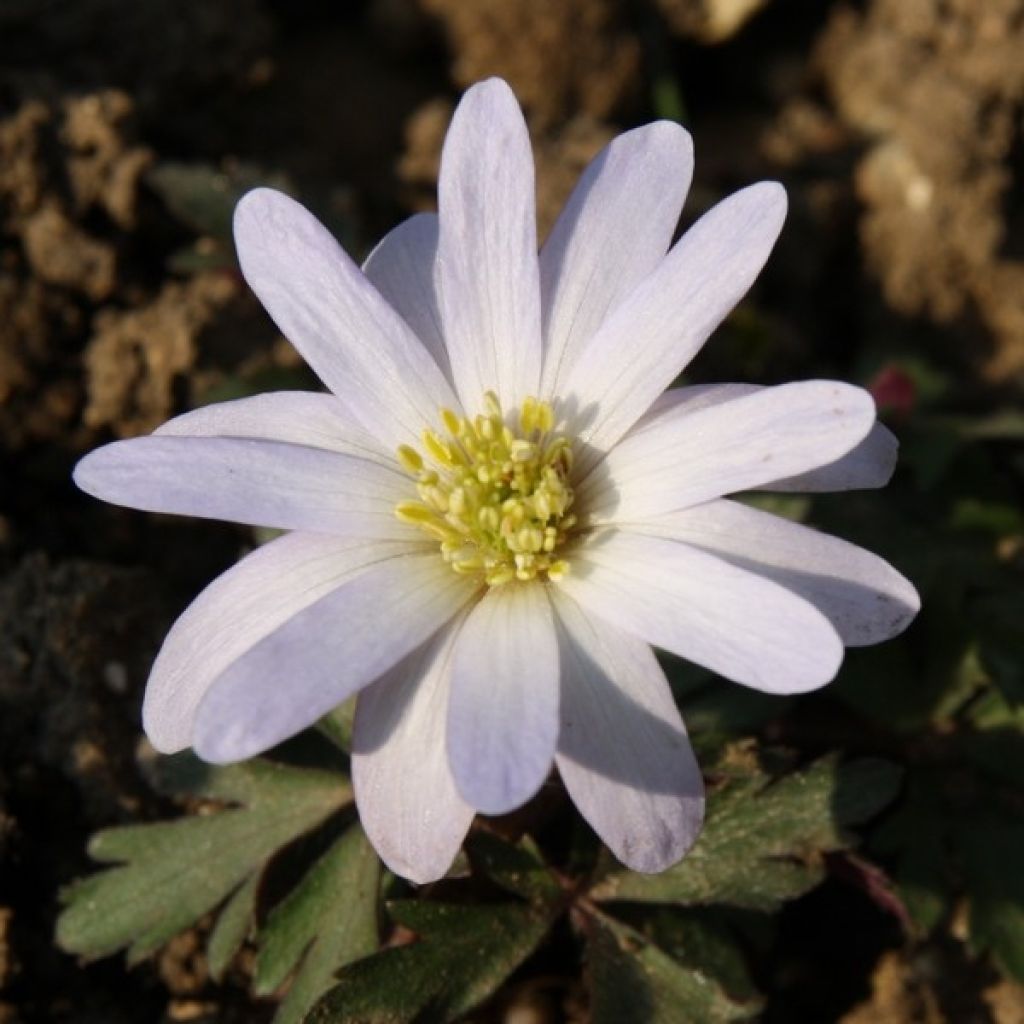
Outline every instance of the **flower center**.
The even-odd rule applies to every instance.
[[[395,507],[398,519],[422,529],[439,540],[442,556],[458,574],[480,574],[488,585],[499,585],[515,580],[529,581],[543,576],[556,581],[568,571],[568,563],[556,554],[577,520],[570,510],[574,498],[567,479],[573,461],[569,439],[553,433],[554,414],[550,405],[528,397],[512,420],[516,428],[508,426],[495,393],[485,394],[485,413],[472,420],[442,408],[443,434],[427,428],[422,435],[426,457],[410,446],[402,445],[397,452],[401,465],[416,478],[419,500],[402,501]]]

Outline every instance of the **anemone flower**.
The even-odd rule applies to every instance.
[[[283,193],[257,188],[238,203],[234,230],[243,275],[268,312],[327,387],[329,393],[275,393],[209,406],[172,419],[150,436],[108,444],[82,459],[74,478],[89,494],[132,508],[220,519],[289,531],[249,554],[210,585],[174,624],[153,666],[144,702],[144,729],[160,752],[192,747],[208,762],[247,759],[309,726],[358,691],[351,760],[362,824],[386,864],[418,883],[446,872],[476,812],[501,815],[531,799],[555,765],[576,807],[618,858],[635,871],[656,872],[679,860],[700,832],[704,801],[701,774],[653,645],[746,686],[778,695],[814,690],[835,677],[846,646],[872,644],[901,632],[919,608],[915,589],[885,561],[857,547],[725,497],[736,492],[841,490],[881,486],[891,474],[897,448],[866,391],[836,381],[667,388],[753,282],[782,228],[787,198],[778,183],[758,183],[720,202],[670,247],[692,172],[692,141],[676,123],[656,122],[621,135],[592,161],[538,256],[533,167],[528,131],[509,86],[493,79],[469,89],[454,115],[442,152],[437,215],[419,214],[392,230],[359,269],[311,214]]]

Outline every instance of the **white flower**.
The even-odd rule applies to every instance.
[[[477,810],[495,815],[518,807],[539,789],[554,764],[578,809],[622,862],[639,871],[659,871],[681,858],[703,821],[703,781],[652,644],[767,693],[797,693],[820,687],[836,675],[845,646],[876,643],[902,631],[919,607],[914,588],[884,561],[859,548],[722,497],[750,489],[812,491],[881,486],[891,474],[896,446],[864,390],[818,380],[770,388],[730,385],[665,390],[756,278],[782,226],[786,195],[777,183],[756,184],[718,204],[669,249],[693,168],[691,142],[682,127],[661,121],[619,136],[589,167],[537,258],[532,155],[525,125],[509,87],[493,79],[469,90],[456,113],[442,152],[438,215],[418,215],[390,232],[359,270],[311,214],[284,195],[261,188],[243,197],[234,219],[239,258],[248,284],[332,393],[276,393],[203,408],[170,421],[149,437],[110,444],[81,460],[75,478],[86,492],[134,508],[223,519],[292,531],[249,555],[209,586],[175,623],[153,667],[144,706],[145,730],[161,752],[187,748],[216,763],[247,758],[302,730],[358,690],[352,771],[363,825],[391,869],[421,883],[444,875]]]

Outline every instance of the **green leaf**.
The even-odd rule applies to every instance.
[[[407,945],[390,948],[342,969],[338,982],[306,1019],[306,1024],[404,1024],[422,1019],[441,1022],[453,1021],[490,997],[519,965],[538,947],[560,912],[561,903],[540,904],[454,905],[429,902],[401,901],[388,907],[396,922],[415,932],[418,939]]]
[[[957,833],[963,854],[970,901],[970,944],[974,952],[989,950],[998,965],[1019,981],[1024,981],[1024,873],[1020,870],[1024,859],[1024,822],[1019,819],[979,818],[963,822]]]
[[[251,165],[241,164],[222,170],[207,164],[190,164],[167,161],[156,165],[147,173],[147,183],[160,197],[171,213],[198,233],[230,242],[232,217],[235,204],[244,193],[259,185],[269,185],[286,192],[290,191],[289,181],[281,175],[270,175]]]
[[[377,897],[380,879],[379,860],[360,827],[354,824],[328,849],[291,893],[273,909],[261,934],[254,976],[254,992],[263,996],[275,991],[300,964],[274,1019],[275,1024],[297,1024],[332,983],[335,972],[343,966],[378,949]]]
[[[600,880],[590,895],[597,900],[624,900],[695,905],[720,903],[766,912],[814,887],[823,877],[822,853],[851,845],[844,827],[866,820],[892,800],[899,786],[900,769],[888,763],[870,758],[843,764],[829,756],[800,771],[772,780],[761,772],[728,779],[710,796],[707,820],[701,837],[685,859],[659,875],[640,875],[619,868]]]
[[[889,814],[872,834],[870,847],[895,861],[894,879],[899,897],[918,932],[924,936],[935,928],[948,911],[950,902],[948,872],[946,862],[948,842],[949,810],[944,800],[941,777],[933,771],[916,769],[909,774],[904,796],[899,807]]]
[[[737,999],[730,995],[713,974],[682,962],[670,955],[639,930],[600,912],[593,912],[587,916],[587,977],[591,993],[591,1021],[595,1024],[712,1024],[748,1019],[759,1011],[759,1001]]]
[[[208,815],[187,817],[176,821],[112,828],[94,835],[87,849],[94,860],[115,866],[71,885],[61,896],[66,906],[57,923],[57,941],[64,950],[92,958],[105,956],[126,947],[131,963],[147,955],[223,902],[279,849],[309,831],[353,799],[349,781],[340,774],[257,760],[230,767],[212,767],[189,757],[177,757],[155,766],[156,783],[174,792],[240,805]]]
[[[254,873],[236,891],[224,906],[210,935],[207,944],[207,964],[211,976],[216,982],[222,979],[228,967],[248,936],[254,921],[260,878],[259,873]]]
[[[536,845],[526,836],[515,847],[492,834],[480,831],[473,834],[467,844],[467,852],[471,862],[478,870],[507,891],[532,902],[549,903],[559,899],[562,890],[542,859]]]

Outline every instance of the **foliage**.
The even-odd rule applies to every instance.
[[[218,804],[217,809],[173,821],[113,828],[96,834],[88,848],[92,858],[110,867],[69,887],[62,895],[65,908],[58,921],[57,941],[64,950],[95,959],[126,948],[130,963],[143,958],[212,911],[219,910],[206,947],[212,976],[219,979],[247,938],[254,933],[258,947],[255,987],[260,995],[274,991],[294,972],[291,987],[275,1018],[277,1024],[298,1022],[328,984],[334,969],[377,948],[378,861],[358,826],[350,824],[257,928],[260,883],[273,857],[352,804],[352,788],[341,772],[299,767],[259,759],[231,767],[208,767],[187,754],[161,761],[154,782],[167,793]]]

